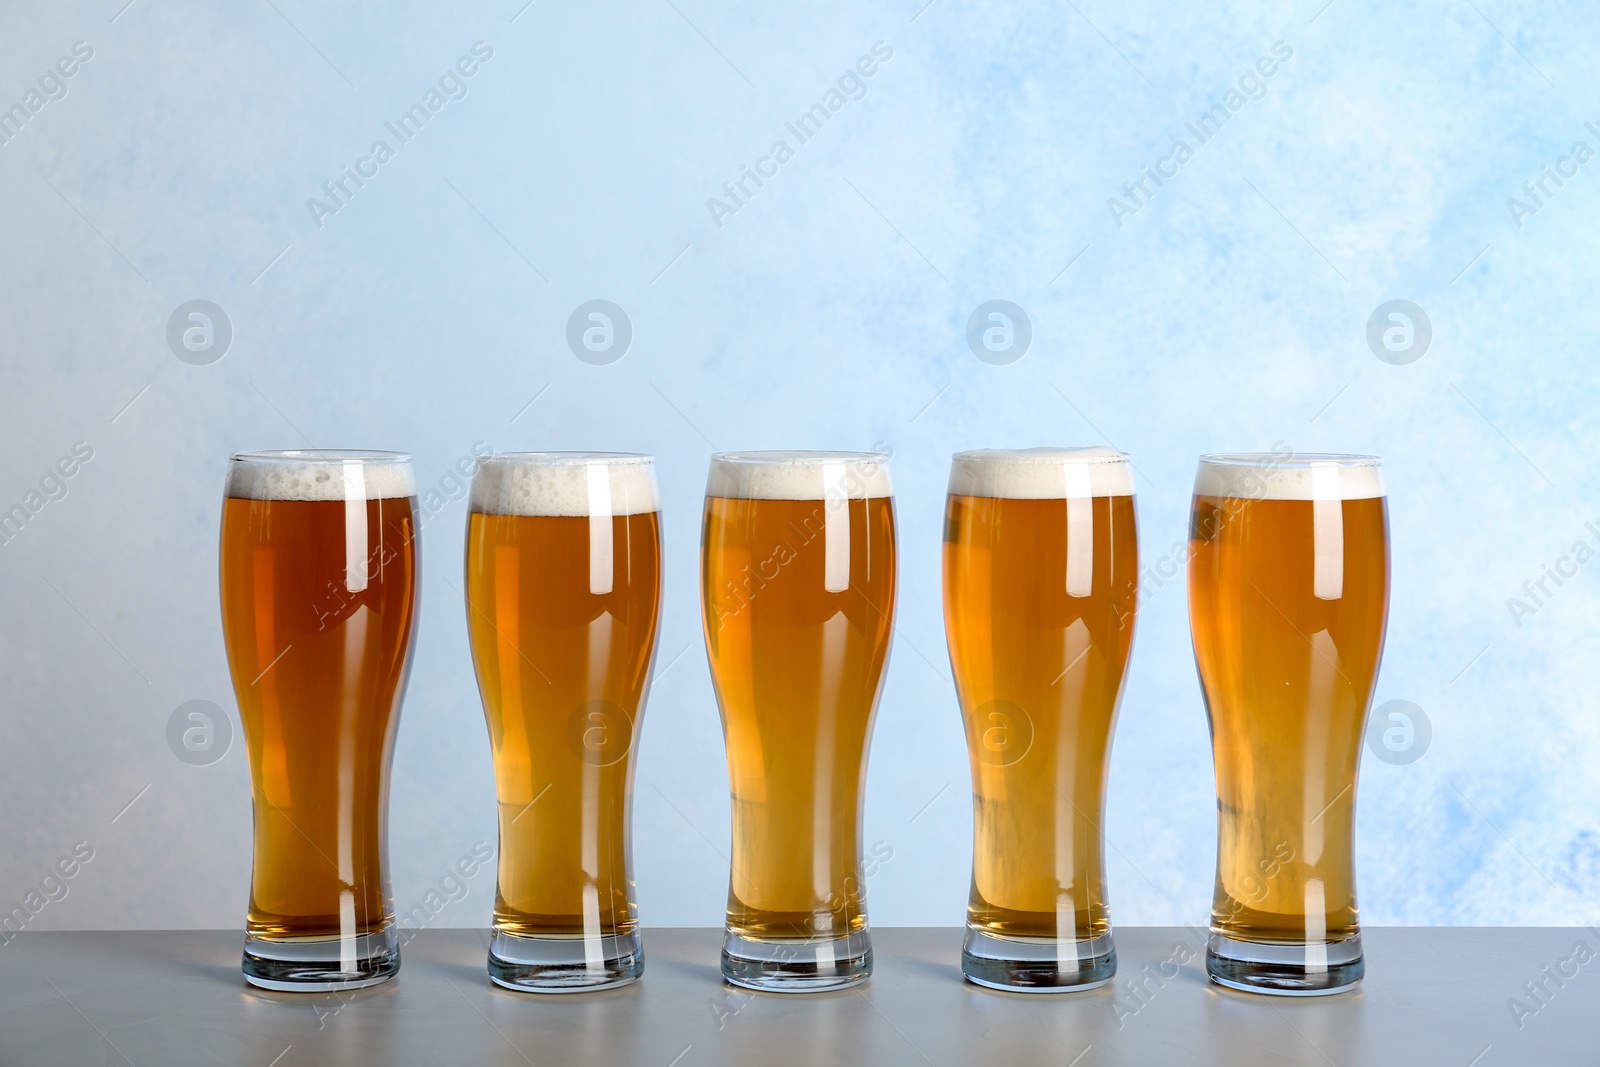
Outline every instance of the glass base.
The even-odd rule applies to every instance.
[[[640,931],[636,927],[626,935],[550,937],[524,937],[497,930],[492,935],[488,957],[488,973],[494,984],[511,990],[539,993],[577,993],[613,988],[631,983],[639,978],[644,968],[643,946]]]
[[[348,938],[305,938],[270,940],[248,935],[242,958],[242,971],[247,981],[256,987],[285,992],[324,992],[364,988],[384,982],[398,972],[400,965],[399,945],[391,923],[378,933]]]
[[[760,941],[727,931],[721,958],[721,969],[725,980],[734,985],[761,991],[783,993],[812,993],[844,988],[864,981],[872,973],[873,957],[868,931],[863,929],[842,938]]]
[[[1364,962],[1359,934],[1342,941],[1318,944],[1287,944],[1243,941],[1212,932],[1208,943],[1206,967],[1211,980],[1223,986],[1241,991],[1288,996],[1318,996],[1335,994],[1353,988],[1364,977]]]
[[[1027,993],[1060,993],[1092,989],[1105,985],[1116,973],[1116,955],[1110,932],[1089,940],[1076,942],[1049,938],[1020,939],[1001,937],[969,925],[962,951],[962,971],[968,981],[988,988]]]

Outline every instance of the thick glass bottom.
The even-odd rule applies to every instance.
[[[1245,942],[1212,931],[1209,939],[1206,964],[1210,979],[1228,988],[1250,992],[1289,996],[1318,996],[1335,994],[1353,988],[1364,977],[1364,962],[1359,934],[1342,941],[1313,944]]]
[[[873,958],[868,931],[863,929],[841,938],[759,941],[728,931],[721,956],[721,968],[724,978],[733,985],[762,991],[784,993],[811,993],[843,988],[863,981],[871,974]]]
[[[262,988],[288,992],[323,992],[364,988],[384,982],[398,972],[400,964],[399,948],[394,926],[391,922],[381,932],[353,937],[303,938],[272,940],[248,936],[243,953],[242,970],[247,982]]]
[[[488,956],[488,974],[496,985],[516,991],[554,994],[586,992],[623,986],[637,980],[645,969],[641,934],[636,926],[628,934],[560,937],[525,937],[494,930]]]
[[[1116,955],[1110,931],[1092,939],[1080,941],[1049,938],[1022,939],[1002,937],[969,925],[962,951],[962,972],[968,980],[985,987],[1016,992],[1039,993],[1063,993],[1097,988],[1109,982],[1116,973]]]

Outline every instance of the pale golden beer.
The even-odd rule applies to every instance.
[[[1288,454],[1202,457],[1196,483],[1190,534],[1189,587],[1193,644],[1211,725],[1218,796],[1218,859],[1208,971],[1219,983],[1243,989],[1304,995],[1336,992],[1358,983],[1364,972],[1358,925],[1352,844],[1358,765],[1385,633],[1389,583],[1388,526],[1385,490],[1376,457]]]
[[[230,463],[221,523],[220,582],[223,634],[247,745],[254,801],[254,861],[243,968],[248,981],[270,989],[319,991],[372,985],[397,972],[399,957],[386,859],[389,770],[413,637],[417,576],[415,489],[408,457],[398,453],[295,451],[237,454]]]
[[[625,454],[553,452],[494,455],[480,460],[473,482],[467,532],[465,586],[470,640],[492,745],[499,815],[499,866],[489,966],[492,981],[509,988],[536,991],[596,989],[632,982],[644,969],[631,866],[630,817],[635,752],[656,644],[661,595],[661,540],[658,495],[651,456]]]
[[[702,603],[708,655],[725,731],[732,799],[733,848],[722,973],[735,984],[768,990],[802,992],[851,984],[870,974],[871,960],[860,865],[861,800],[869,738],[892,633],[896,576],[895,519],[886,457],[864,453],[755,452],[717,455],[711,462],[703,528]]]
[[[1131,468],[1125,456],[1109,448],[964,451],[953,457],[943,551],[945,626],[954,678],[966,728],[973,786],[974,850],[963,973],[979,985],[1036,991],[1092,988],[1111,980],[1116,966],[1105,889],[1101,827],[1111,738],[1132,642],[1137,595],[1138,551]]]

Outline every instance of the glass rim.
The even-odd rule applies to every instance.
[[[403,451],[334,448],[330,449],[311,449],[262,450],[249,450],[232,453],[229,458],[232,463],[309,463],[354,462],[367,464],[408,463],[412,460],[411,454]]]
[[[1319,465],[1332,465],[1344,468],[1376,468],[1382,465],[1381,456],[1347,453],[1293,453],[1285,454],[1273,452],[1203,453],[1199,458],[1200,464],[1215,466],[1248,466],[1309,467]]]
[[[886,452],[825,450],[746,450],[714,453],[711,457],[712,463],[755,465],[815,462],[878,463],[887,463],[892,456]]]
[[[952,453],[952,464],[963,461],[980,462],[989,459],[1055,465],[1080,464],[1088,465],[1111,464],[1131,464],[1131,454],[1120,450],[1108,452],[1090,452],[1087,448],[1061,447],[1030,448],[1013,449],[993,448],[970,449]]]
[[[495,463],[504,463],[529,466],[600,465],[626,464],[653,465],[655,455],[646,453],[575,450],[545,450],[500,452],[479,456],[476,463],[480,467]]]

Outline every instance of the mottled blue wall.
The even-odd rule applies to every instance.
[[[345,14],[302,0],[213,5],[107,0],[2,8],[0,106],[24,109],[0,130],[0,511],[21,502],[79,441],[94,452],[0,549],[0,902],[9,906],[78,840],[96,851],[36,927],[239,926],[249,877],[249,797],[241,744],[211,766],[186,766],[167,748],[167,719],[190,699],[234,709],[217,622],[215,544],[224,457],[239,448],[358,445],[410,449],[426,487],[475,447],[642,449],[660,457],[668,565],[659,677],[646,716],[635,803],[641,916],[652,925],[720,923],[729,818],[721,737],[701,644],[696,587],[700,492],[714,448],[892,446],[905,582],[869,776],[865,837],[894,851],[869,885],[877,924],[957,924],[964,914],[970,829],[965,752],[942,640],[937,554],[948,454],[963,447],[1111,443],[1135,456],[1147,586],[1113,761],[1107,830],[1114,919],[1123,925],[1204,921],[1210,901],[1215,826],[1208,735],[1189,645],[1183,583],[1162,560],[1182,538],[1196,454],[1273,446],[1382,454],[1391,497],[1394,581],[1388,647],[1376,697],[1422,707],[1433,736],[1417,760],[1364,763],[1358,851],[1364,919],[1376,923],[1571,923],[1589,917],[1600,882],[1597,566],[1575,566],[1574,543],[1600,550],[1594,343],[1600,108],[1594,14],[1581,4],[1344,1],[1205,5],[886,3],[769,7],[693,1],[372,4]],[[464,508],[456,499],[427,520],[421,636],[396,754],[391,845],[396,903],[406,910],[494,825],[491,768],[458,596]],[[634,335],[621,361],[593,366],[568,350],[567,317],[593,298],[623,307]],[[223,308],[233,335],[221,361],[191,366],[168,347],[168,317],[195,298]],[[1020,360],[980,361],[966,342],[968,317],[991,298],[1022,307],[1033,335]],[[1368,318],[1391,299],[1420,306],[1432,338],[1399,354],[1368,343]],[[493,56],[445,85],[425,126],[403,143],[388,128],[481,41]],[[485,924],[492,887],[483,876],[437,923]],[[372,175],[334,201],[322,191],[347,165]],[[802,142],[787,125],[820,101],[829,117]],[[730,199],[722,185],[759,166],[771,176]],[[1571,577],[1523,592],[1566,556]],[[1189,130],[1216,103],[1219,129]]]

